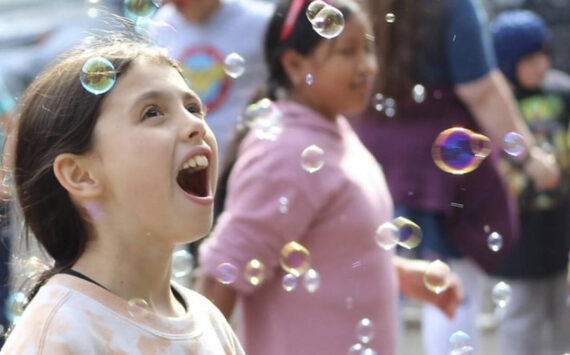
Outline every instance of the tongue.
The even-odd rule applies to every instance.
[[[206,169],[201,170],[192,172],[188,169],[184,169],[179,172],[177,177],[177,181],[180,187],[187,193],[201,197],[204,197],[208,195],[207,186],[207,182]]]

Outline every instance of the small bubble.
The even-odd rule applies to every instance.
[[[134,21],[139,17],[152,17],[156,12],[159,6],[152,0],[124,0],[124,16]]]
[[[465,355],[473,353],[473,349],[471,341],[471,337],[466,333],[460,330],[455,332],[450,336],[449,340],[452,350],[451,355]]]
[[[225,284],[230,284],[236,281],[238,276],[238,270],[236,266],[228,262],[224,262],[219,264],[216,269],[216,278],[220,283]]]
[[[282,195],[279,199],[279,212],[283,214],[286,214],[289,210],[289,201],[287,197],[283,196]]]
[[[323,1],[319,0],[316,0],[311,2],[307,8],[306,13],[307,18],[311,23],[320,10],[321,11],[328,4]]]
[[[371,348],[368,348],[364,349],[361,353],[361,355],[378,355],[378,353],[374,350]]]
[[[193,267],[194,260],[192,255],[188,250],[182,249],[183,250],[178,250],[173,253],[172,264],[172,276],[176,278],[180,278],[188,276],[191,272]]]
[[[245,69],[245,60],[237,53],[233,52],[226,56],[224,63],[224,69],[227,75],[235,79],[239,77],[244,73]]]
[[[303,283],[305,288],[309,293],[313,293],[317,291],[319,289],[320,285],[320,274],[315,270],[311,268],[311,269],[307,270],[303,277]]]
[[[404,217],[400,216],[392,220],[392,224],[397,227],[398,231],[397,236],[397,244],[407,249],[411,249],[417,247],[420,243],[422,239],[422,230],[417,224],[410,220]]]
[[[294,240],[285,244],[281,250],[280,255],[280,263],[282,267],[285,271],[294,275],[298,277],[302,275],[310,268],[311,264],[310,253],[308,249]]]
[[[256,135],[259,139],[270,140],[276,140],[281,133],[283,129],[281,120],[282,116],[281,112],[271,100],[264,98],[255,103],[248,105],[242,117],[243,124],[247,125]]]
[[[506,307],[510,301],[511,295],[511,286],[506,283],[501,281],[494,286],[492,290],[492,299],[495,305],[501,308]]]
[[[265,267],[263,263],[257,259],[251,259],[247,264],[245,268],[245,276],[249,283],[254,286],[258,286],[264,281],[265,277]]]
[[[301,155],[301,165],[304,170],[312,174],[318,171],[323,167],[324,163],[324,153],[323,149],[318,146],[313,144],[308,147],[304,149]]]
[[[344,27],[344,16],[339,10],[332,6],[326,5],[321,9],[311,21],[314,30],[321,36],[325,38],[330,39],[338,36],[343,31]]]
[[[94,7],[89,7],[87,11],[87,16],[90,18],[96,18],[99,14],[99,13],[98,9]]]
[[[288,273],[283,276],[282,281],[282,287],[283,287],[285,291],[290,292],[296,288],[297,284],[297,277],[292,274]]]
[[[521,134],[514,132],[510,132],[505,135],[504,140],[504,151],[508,154],[515,157],[519,156],[525,152],[525,144],[523,136]]]
[[[391,13],[387,13],[385,16],[385,21],[388,23],[394,23],[396,18],[395,14]]]
[[[29,301],[25,293],[21,292],[16,292],[8,297],[6,301],[6,315],[8,319],[11,323],[16,323],[19,319],[23,313],[25,308]]]
[[[502,235],[496,232],[493,232],[488,235],[487,241],[489,249],[493,251],[493,252],[497,252],[502,248],[503,244],[503,240]]]
[[[449,173],[458,175],[468,173],[476,169],[490,152],[490,140],[483,135],[474,133],[467,129],[456,127],[445,130],[439,134],[432,146],[432,157],[436,165],[442,170]]]
[[[391,222],[385,222],[378,227],[375,234],[375,240],[377,244],[385,250],[389,250],[393,248],[397,245],[399,232],[398,227]]]
[[[305,77],[305,80],[306,84],[310,86],[313,85],[314,81],[314,78],[312,74],[311,73],[307,73]]]
[[[389,97],[384,100],[384,114],[388,117],[394,117],[396,114],[396,102],[394,98]]]
[[[383,94],[379,93],[377,93],[373,96],[372,103],[373,107],[376,111],[381,112],[383,111],[385,106],[384,101],[385,103],[385,98]]]
[[[84,88],[89,92],[96,95],[103,94],[109,91],[114,85],[116,81],[116,72],[112,63],[107,59],[100,57],[94,57],[86,61],[82,68],[80,75],[80,80]]]
[[[128,301],[127,306],[127,310],[130,316],[134,318],[140,318],[144,317],[148,314],[149,310],[149,306],[147,301],[141,298],[133,298]]]
[[[361,355],[362,349],[363,351],[363,346],[359,343],[355,343],[350,347],[348,351],[348,355]]]
[[[439,294],[443,292],[449,287],[451,271],[448,265],[442,261],[438,259],[431,262],[425,271],[423,278],[424,284],[429,290],[437,294]]]
[[[356,329],[356,335],[358,339],[361,343],[366,344],[370,342],[374,337],[374,331],[375,333],[374,324],[369,318],[362,318],[358,323]]]
[[[420,84],[417,84],[413,87],[412,92],[412,96],[413,100],[417,103],[422,103],[425,101],[426,97],[426,91],[424,86]]]

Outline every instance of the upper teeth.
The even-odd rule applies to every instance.
[[[209,163],[207,157],[204,155],[196,155],[187,160],[183,165],[183,169],[193,168],[200,167],[207,167]]]

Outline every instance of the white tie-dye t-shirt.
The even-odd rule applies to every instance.
[[[197,293],[177,285],[172,285],[183,299],[187,307],[187,313],[181,317],[164,317],[148,312],[132,312],[125,300],[90,282],[71,275],[59,274],[50,279],[40,290],[25,311],[7,340],[0,354],[34,355],[39,354],[50,355],[54,354],[63,355],[74,354],[89,355],[112,354],[116,355],[179,354],[205,355],[216,354],[232,354],[243,355],[244,351],[224,317],[210,301]]]

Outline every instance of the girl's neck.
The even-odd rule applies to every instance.
[[[145,243],[140,237],[138,242],[127,245],[116,245],[126,239],[108,235],[109,238],[99,236],[91,242],[84,253],[72,268],[97,282],[116,295],[126,300],[137,298],[142,298],[148,303],[150,311],[160,315],[169,317],[180,316],[185,313],[184,306],[177,301],[171,289],[170,281],[171,269],[171,262],[173,247],[159,247],[150,243]]]

